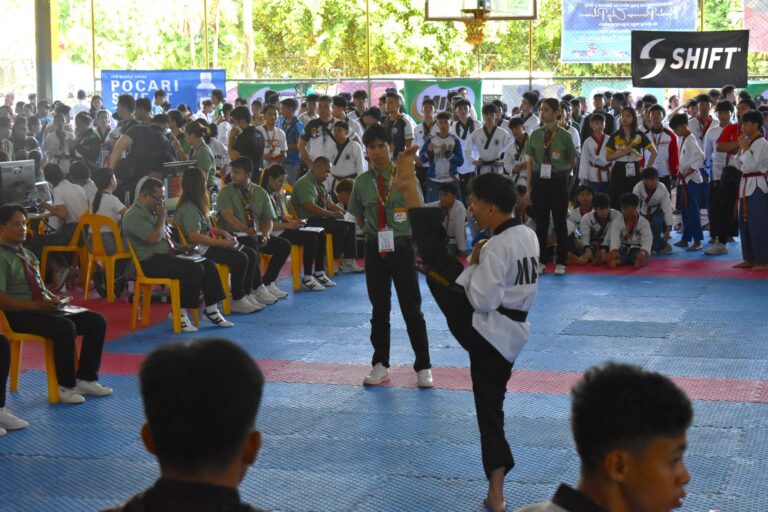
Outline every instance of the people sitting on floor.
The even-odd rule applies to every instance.
[[[275,213],[266,190],[251,181],[253,166],[251,159],[247,157],[239,157],[231,162],[231,181],[220,190],[217,201],[217,205],[220,228],[236,236],[238,242],[255,251],[270,255],[269,262],[265,273],[254,272],[252,288],[252,296],[261,304],[272,305],[279,299],[287,297],[287,293],[277,287],[275,282],[282,267],[290,254],[291,244],[287,239],[271,236]]]
[[[669,254],[674,250],[669,243],[671,229],[673,224],[673,209],[669,192],[664,184],[660,182],[658,169],[649,166],[641,171],[642,181],[635,185],[633,193],[639,197],[641,201],[640,211],[642,216],[646,218],[650,224],[653,236],[653,243],[652,247],[653,253]]]
[[[613,268],[623,265],[631,265],[636,269],[644,267],[650,257],[653,239],[650,223],[639,212],[640,198],[631,192],[623,194],[620,198],[621,216],[612,221],[608,237],[609,252],[606,256],[606,262],[609,268]]]
[[[54,229],[54,234],[34,236],[29,243],[29,248],[34,252],[38,259],[42,256],[43,247],[47,245],[68,245],[73,237],[81,216],[88,211],[89,203],[84,189],[68,180],[59,166],[55,164],[48,164],[44,169],[45,179],[53,186],[52,197],[52,205],[42,202],[40,206],[51,214],[48,224]],[[66,284],[72,284],[75,276],[68,280],[70,276],[71,268],[61,253],[52,253],[48,258],[48,267],[51,273],[54,291],[62,290]]]
[[[150,177],[142,185],[139,196],[123,217],[123,233],[134,248],[144,274],[149,277],[178,279],[180,283],[181,329],[185,332],[196,332],[197,328],[193,325],[188,316],[187,310],[199,308],[201,289],[205,300],[204,317],[219,327],[232,327],[233,323],[226,320],[219,311],[217,304],[225,298],[221,282],[216,268],[212,260],[193,261],[175,256],[184,252],[185,248],[176,246],[166,223],[167,212],[164,203],[164,188],[162,182]]]
[[[550,501],[523,507],[517,512],[571,512],[602,511],[609,512],[642,511],[668,512],[681,506],[686,494],[685,489],[691,478],[683,458],[687,447],[687,431],[691,424],[693,413],[691,402],[684,392],[665,376],[625,364],[608,363],[603,366],[591,368],[572,390],[571,425],[577,452],[581,461],[580,480],[576,489],[562,483]]]
[[[296,213],[299,218],[307,221],[307,226],[320,227],[333,236],[334,258],[343,257],[340,272],[360,272],[364,270],[356,264],[355,231],[355,225],[343,220],[345,212],[331,201],[328,192],[323,185],[330,175],[330,162],[328,158],[320,156],[313,161],[311,169],[296,182],[291,200]],[[314,276],[323,286],[333,286],[332,282],[325,274],[316,272]]]
[[[427,204],[428,207],[440,207],[443,213],[443,226],[446,230],[448,245],[451,253],[458,255],[466,255],[471,251],[468,251],[466,237],[466,230],[467,210],[463,203],[458,199],[459,189],[456,183],[452,182],[440,183],[439,190],[439,200]]]
[[[273,225],[273,236],[278,236],[287,240],[293,245],[303,246],[303,260],[304,274],[302,278],[302,286],[311,291],[322,291],[327,288],[314,277],[314,273],[324,273],[326,238],[324,231],[304,231],[305,223],[293,217],[283,188],[287,179],[287,171],[281,164],[271,164],[262,173],[260,186],[268,192],[272,206],[276,214],[276,219]]]
[[[221,511],[260,512],[255,508],[242,502],[237,489],[250,467],[254,464],[262,444],[262,435],[255,427],[264,385],[264,377],[250,355],[232,342],[221,339],[199,339],[189,343],[176,343],[165,345],[152,352],[142,364],[139,379],[146,420],[141,429],[141,436],[147,451],[157,458],[160,466],[160,477],[153,486],[119,506],[111,508],[104,512],[196,512]]]
[[[569,260],[569,264],[578,265],[586,265],[590,263],[597,266],[606,264],[606,256],[608,252],[608,234],[611,228],[611,223],[621,216],[620,212],[610,208],[611,200],[607,193],[597,193],[592,201],[593,210],[583,216],[580,223],[581,251],[578,255],[574,254]]]
[[[26,428],[30,423],[14,415],[6,406],[6,386],[10,370],[11,358],[10,341],[0,333],[0,437],[5,436],[8,430],[17,430]]]
[[[113,390],[98,383],[98,376],[106,330],[106,320],[101,314],[82,308],[74,313],[64,309],[70,298],[60,297],[47,289],[39,272],[39,262],[32,252],[22,246],[26,236],[26,217],[24,208],[17,204],[0,205],[0,307],[5,313],[11,328],[17,332],[42,336],[53,341],[55,370],[59,385],[59,399],[62,403],[77,404],[85,401],[84,395],[101,396],[111,394]],[[79,358],[76,357],[75,340],[79,334],[83,337]]]

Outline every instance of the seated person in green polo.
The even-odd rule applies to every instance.
[[[356,264],[355,224],[344,220],[345,212],[333,203],[324,184],[331,173],[331,162],[325,156],[319,156],[313,161],[312,168],[296,182],[291,200],[297,216],[302,220],[306,220],[308,226],[321,227],[333,236],[334,258],[344,257],[339,270],[343,272],[360,272],[364,270]],[[322,271],[321,275],[315,274],[315,278],[324,286],[332,286],[331,282]]]
[[[288,240],[271,235],[276,214],[268,194],[263,188],[251,181],[253,163],[250,158],[241,156],[231,162],[231,182],[224,186],[218,194],[217,204],[219,227],[236,236],[239,242],[255,251],[270,255],[270,260],[266,271],[262,277],[258,267],[254,273],[252,287],[253,291],[252,296],[261,304],[270,305],[287,296],[286,292],[277,287],[275,282],[281,269],[290,254],[291,244]]]
[[[142,185],[139,195],[123,217],[122,228],[123,234],[133,247],[139,260],[144,274],[149,277],[177,279],[180,281],[181,324],[183,332],[196,332],[197,328],[190,322],[187,312],[188,308],[199,308],[201,289],[205,300],[205,308],[203,316],[219,327],[230,327],[234,325],[225,319],[218,310],[217,303],[223,300],[225,296],[217,270],[213,261],[208,259],[198,262],[175,257],[176,248],[166,223],[166,209],[164,203],[164,188],[162,182],[154,178],[148,178]]]

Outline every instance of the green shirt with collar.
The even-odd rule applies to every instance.
[[[558,177],[563,176],[570,172],[573,168],[576,156],[577,156],[576,149],[571,136],[566,130],[558,126],[549,146],[549,150],[552,169],[552,177]],[[530,137],[526,150],[527,155],[531,157],[533,175],[539,176],[541,170],[541,166],[544,162],[546,149],[545,150],[544,138],[547,128],[543,126],[533,131]]]
[[[139,260],[142,261],[147,259],[156,254],[169,254],[170,248],[167,242],[161,240],[154,244],[147,243],[147,239],[155,232],[155,226],[157,219],[156,215],[140,202],[137,199],[126,212],[123,217],[122,224],[122,231],[124,235],[133,246]]]
[[[197,168],[203,170],[206,174],[208,187],[216,186],[217,182],[215,160],[212,150],[204,141],[196,148],[190,148],[188,154],[190,159],[196,161]]]
[[[364,219],[364,233],[369,236],[376,236],[378,231],[378,220],[379,196],[377,182],[379,173],[372,167],[356,178],[348,207],[348,212],[354,215],[361,215]],[[406,202],[401,193],[393,189],[386,207],[387,226],[394,230],[394,237],[411,236],[411,228],[407,216]],[[394,188],[394,180],[390,183],[394,166],[390,165],[383,173],[385,189]],[[420,189],[418,195],[422,195]]]
[[[220,190],[217,200],[217,206],[219,223],[219,227],[231,233],[239,230],[228,224],[222,217],[221,212],[225,210],[231,210],[236,218],[243,224],[247,224],[245,211],[241,189],[235,186],[234,183],[229,183]],[[255,222],[270,220],[274,220],[276,216],[268,194],[263,188],[249,181],[247,189],[249,191],[251,208]]]
[[[31,289],[27,280],[26,273],[22,262],[18,254],[0,245],[0,291],[15,299],[25,301],[29,301],[33,299]],[[36,272],[39,272],[39,262],[33,253],[28,249],[22,248],[24,255]]]
[[[185,201],[174,211],[174,220],[183,233],[188,244],[192,243],[189,237],[189,233],[193,232],[197,232],[204,235],[209,236],[210,232],[210,220],[192,201]]]
[[[319,183],[311,172],[306,173],[298,180],[294,186],[293,193],[291,197],[291,201],[299,219],[307,219],[311,217],[316,217],[303,205],[307,203],[315,204],[319,206],[319,203],[326,205],[325,210],[330,200],[327,191],[322,183]]]

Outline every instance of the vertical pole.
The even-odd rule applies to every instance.
[[[203,0],[204,14],[204,26],[203,33],[205,40],[205,46],[204,44],[205,51],[205,55],[206,69],[210,69],[209,50],[209,45],[208,28],[209,30],[208,21],[208,7],[207,0]]]
[[[58,19],[52,23],[52,19],[58,12],[56,0],[35,0],[36,71],[38,99],[47,99],[52,102],[53,96],[53,66],[58,57]]]
[[[700,26],[699,30],[703,32],[705,30],[704,25],[705,20],[704,13],[704,0],[699,0],[699,10],[700,22]]]
[[[96,66],[95,29],[95,0],[90,0],[91,15],[91,19],[92,59],[92,67],[93,89],[94,95],[96,91]]]
[[[370,42],[370,0],[366,0],[366,55],[367,77],[367,89],[369,101],[369,107],[372,103],[371,96],[372,96],[371,75],[371,65]]]
[[[532,83],[533,61],[533,21],[532,19],[528,21],[528,52],[529,60],[528,73],[529,91],[533,90],[532,89]]]

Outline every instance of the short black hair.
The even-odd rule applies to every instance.
[[[348,132],[350,131],[349,123],[345,121],[339,120],[333,124],[333,128],[341,128]]]
[[[481,111],[482,115],[489,115],[493,114],[494,115],[499,113],[499,108],[495,105],[491,103],[490,103],[483,105],[483,106]]]
[[[392,137],[391,130],[384,127],[378,124],[374,124],[366,129],[363,135],[362,141],[364,146],[367,147],[377,140],[380,140],[387,144],[392,144]]]
[[[757,107],[756,103],[753,100],[749,99],[742,99],[738,101],[738,105],[743,104],[744,104],[748,105],[749,109],[754,111]]]
[[[324,102],[330,104],[332,104],[333,100],[330,96],[326,95],[321,95],[317,100],[318,104],[320,102]]]
[[[354,179],[350,178],[346,178],[339,180],[336,184],[335,188],[335,192],[337,195],[343,193],[351,193],[353,189],[354,185]]]
[[[433,107],[437,106],[432,98],[425,98],[422,102],[422,107],[426,105],[430,105]]]
[[[456,184],[452,182],[444,182],[439,185],[439,192],[448,193],[452,194],[453,196],[458,197],[459,193],[459,190]]]
[[[138,98],[135,102],[135,107],[150,112],[152,108],[151,101],[147,98]]]
[[[738,97],[742,99],[752,99],[752,96],[750,92],[746,90],[742,90],[738,93]]]
[[[688,118],[687,114],[681,113],[676,114],[670,119],[669,124],[670,129],[675,130],[679,126],[688,124]]]
[[[722,100],[717,103],[715,110],[717,112],[728,112],[733,113],[734,111],[734,106],[732,102],[728,100]]]
[[[710,104],[712,103],[712,99],[710,95],[705,93],[701,93],[703,94],[699,94],[696,98],[696,103],[706,103]]]
[[[593,95],[593,99],[600,98],[604,100],[605,100],[606,96],[604,93],[598,92],[594,94]]]
[[[363,117],[368,116],[372,117],[377,121],[378,121],[382,118],[382,114],[381,110],[377,107],[372,107],[368,109],[363,113]]]
[[[78,100],[82,100],[86,98],[87,96],[86,92],[83,90],[81,89],[77,91],[77,98]]]
[[[589,118],[590,123],[599,121],[605,123],[606,118],[605,115],[599,112],[595,112],[597,113],[592,113]]]
[[[513,213],[517,200],[517,193],[514,185],[512,181],[506,177],[499,174],[491,173],[486,173],[476,177],[469,183],[470,194],[479,199],[495,206],[501,211],[505,213]]]
[[[331,162],[329,158],[321,155],[322,156],[317,156],[312,162],[312,166],[313,168],[318,165],[322,165],[324,164],[330,166]]]
[[[216,98],[220,100],[224,100],[224,92],[220,89],[213,89],[210,94],[211,98]]]
[[[522,93],[522,99],[525,100],[533,107],[537,104],[539,97],[534,93],[530,91],[529,91]]]
[[[454,108],[458,109],[458,108],[462,107],[466,107],[467,109],[471,109],[471,103],[467,100],[462,98],[455,103]]]
[[[442,111],[437,114],[436,119],[439,120],[446,120],[450,122],[452,118],[452,114],[446,111]]]
[[[619,199],[619,204],[621,208],[626,207],[632,207],[637,208],[640,204],[640,198],[635,194],[631,192],[626,192],[621,195]]]
[[[666,114],[665,110],[662,106],[658,104],[653,104],[648,110],[649,114],[653,112],[657,111],[661,112],[662,116],[665,116]]]
[[[402,99],[399,93],[393,91],[391,92],[387,92],[385,96],[386,96],[387,99],[392,98],[397,99],[397,100],[400,104],[402,101]]]
[[[163,187],[163,183],[159,180],[155,178],[149,177],[142,183],[139,191],[139,195],[149,194],[150,196],[156,190]]]
[[[522,127],[524,126],[524,122],[521,117],[512,117],[509,121],[509,129],[512,130],[518,127]]]
[[[69,170],[69,176],[73,179],[79,181],[87,181],[91,176],[90,170],[86,164],[82,161],[79,160],[72,163]]]
[[[721,89],[721,94],[724,96],[729,94],[735,92],[735,86],[731,84],[725,84]]]
[[[246,156],[240,156],[230,162],[230,167],[234,169],[238,169],[243,170],[250,174],[253,172],[253,160]]]
[[[598,471],[606,454],[613,449],[625,449],[637,452],[643,450],[655,438],[677,436],[685,433],[692,421],[693,411],[690,399],[668,378],[658,373],[644,370],[636,366],[609,362],[601,367],[590,368],[571,391],[572,406],[571,411],[571,424],[577,451],[581,460],[583,474],[592,475]]]
[[[188,343],[181,342],[164,345],[150,353],[141,366],[139,374],[141,393],[148,425],[154,442],[154,450],[161,467],[178,470],[190,474],[207,471],[220,471],[228,468],[237,457],[249,433],[253,431],[264,387],[264,377],[256,363],[241,347],[225,339],[203,338]]]
[[[238,106],[233,109],[230,115],[231,118],[237,122],[241,120],[250,123],[251,121],[251,113],[246,106]]]
[[[332,98],[332,105],[337,107],[346,108],[346,107],[348,103],[347,99],[342,96],[338,95],[337,95]]]
[[[640,174],[643,180],[659,180],[659,174],[658,170],[654,167],[647,167],[642,169]]]
[[[764,121],[761,113],[755,110],[750,110],[743,115],[740,120],[740,125],[748,122],[757,124],[759,126],[763,126]]]
[[[118,96],[117,106],[123,106],[127,111],[131,113],[135,112],[136,102],[135,98],[129,94],[122,94]]]
[[[357,90],[352,94],[353,99],[361,99],[366,100],[368,99],[368,95],[367,91],[363,90]]]
[[[580,185],[577,189],[576,193],[577,197],[582,192],[587,192],[591,195],[594,196],[594,191],[591,186],[584,184],[585,185]]]
[[[283,99],[280,103],[284,106],[294,111],[298,108],[298,102],[293,98],[285,98],[287,99]]]
[[[65,175],[63,171],[59,165],[54,163],[49,163],[43,168],[44,176],[45,180],[55,186],[65,179]]]
[[[609,195],[602,192],[598,192],[593,198],[592,204],[594,209],[609,209],[611,206],[611,200]]]
[[[25,215],[26,211],[22,205],[15,203],[7,203],[9,204],[0,205],[0,225],[4,225],[8,223],[17,211]]]
[[[163,89],[159,89],[154,92],[154,98],[156,99],[162,97],[166,97],[167,95],[167,94]]]

